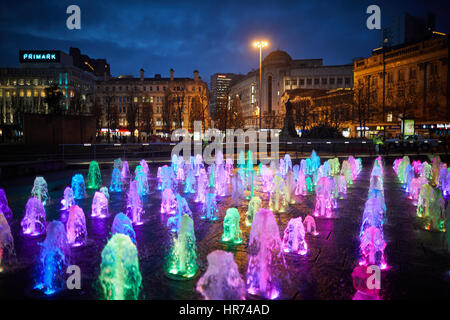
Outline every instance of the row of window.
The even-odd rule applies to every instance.
[[[145,86],[139,87],[135,86],[134,88],[134,92],[143,91],[148,91],[152,92],[155,91],[159,92],[160,90],[165,91],[167,90],[166,86]],[[117,91],[122,92],[122,88],[125,91],[133,91],[133,87],[131,86],[117,86]],[[106,92],[110,91],[115,92],[116,90],[116,86],[105,86],[104,88]],[[175,87],[176,86],[172,87],[172,91],[185,91],[184,87],[177,86]],[[197,87],[191,87],[190,91],[195,92],[197,89],[199,93],[203,90],[201,86]],[[97,86],[97,90],[101,91],[101,88]]]
[[[345,85],[350,85],[351,83],[351,77],[339,77],[335,78],[314,78],[286,79],[285,82],[285,86],[300,86],[309,85],[333,85],[338,84],[336,85],[341,85],[345,83]]]
[[[153,96],[145,97],[147,96],[144,96],[140,97],[133,97],[133,102],[137,103],[140,102],[147,103],[145,102],[154,103],[160,103],[164,102],[164,96]],[[115,96],[111,97],[111,102],[120,102],[124,103],[127,102],[131,102],[132,97],[128,96]],[[184,103],[185,101],[185,97],[175,97],[172,99],[172,103]],[[105,104],[107,104],[110,97],[104,97],[103,100]],[[195,97],[186,97],[186,102],[192,101]]]

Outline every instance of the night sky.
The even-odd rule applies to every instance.
[[[381,7],[382,25],[388,24],[393,17],[403,12],[423,16],[429,11],[436,13],[437,31],[450,32],[449,1],[359,1],[355,0],[339,1],[298,0],[294,1],[215,1],[172,0],[160,1],[79,1],[75,0],[19,1],[3,1],[0,5],[0,38],[1,66],[18,66],[18,49],[58,49],[68,53],[70,46],[76,47],[93,58],[106,58],[111,65],[112,75],[130,74],[138,76],[140,68],[144,68],[148,77],[158,73],[168,77],[170,68],[174,68],[176,77],[191,76],[194,69],[198,69],[203,79],[209,81],[210,75],[216,72],[226,72],[245,73],[258,66],[258,51],[250,45],[255,38],[266,38],[271,45],[264,53],[277,49],[286,50],[294,59],[307,58],[324,58],[324,64],[339,64],[350,63],[353,58],[369,56],[372,49],[380,46],[380,31],[366,29],[366,8],[373,3]],[[66,7],[75,3],[81,7],[81,30],[67,30],[66,25]]]

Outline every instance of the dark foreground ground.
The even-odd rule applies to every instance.
[[[338,201],[338,206],[332,219],[315,219],[320,233],[318,237],[307,236],[308,254],[303,257],[286,257],[287,272],[284,278],[280,299],[351,299],[355,292],[353,288],[351,274],[358,261],[359,231],[364,204],[367,198],[370,172],[374,158],[365,158],[364,168],[344,199]],[[383,299],[450,299],[450,257],[444,244],[444,234],[425,231],[421,228],[420,221],[415,215],[415,208],[405,195],[391,167],[392,162],[388,161],[385,168],[384,181],[387,210],[387,221],[384,227],[384,233],[387,243],[386,254],[389,268],[382,273],[381,290]],[[219,205],[219,220],[213,223],[200,220],[201,206],[194,203],[192,194],[186,197],[193,212],[200,270],[194,279],[186,281],[169,280],[165,275],[163,265],[169,246],[169,236],[160,214],[161,193],[156,190],[156,167],[152,166],[150,186],[153,191],[145,200],[145,225],[135,227],[142,279],[141,299],[199,299],[200,295],[194,290],[199,277],[207,270],[206,257],[212,250],[220,249],[233,252],[240,271],[244,278],[248,261],[247,246],[250,229],[245,226],[243,218],[247,209],[248,200],[243,200],[238,208],[241,215],[241,227],[244,237],[244,244],[232,247],[219,242],[223,229],[222,224],[226,209],[232,206],[230,197],[221,198]],[[21,235],[20,223],[33,183],[34,175],[1,181],[1,187],[5,188],[14,217],[10,223],[15,242],[17,261],[0,275],[0,299],[47,298],[32,290],[34,283],[35,267],[39,252],[38,244],[43,238],[28,240]],[[86,214],[89,241],[86,246],[72,249],[71,263],[80,266],[82,274],[82,290],[64,290],[49,299],[98,299],[102,299],[97,281],[102,250],[110,236],[110,229],[114,214],[125,210],[124,194],[111,194],[110,211],[113,215],[110,219],[97,220],[90,218],[92,196],[90,192],[90,197],[78,202]],[[81,170],[67,170],[45,174],[52,201],[46,208],[48,221],[60,218],[59,203],[65,187],[70,184],[72,176],[77,172],[87,176],[87,166]],[[286,213],[276,214],[281,236],[290,218],[312,214],[316,196],[309,195],[305,197],[297,197],[297,204],[290,206]],[[105,185],[109,185],[111,169],[102,169],[102,177]],[[262,194],[263,206],[268,204],[268,197]],[[135,163],[130,163],[130,168],[134,171]]]

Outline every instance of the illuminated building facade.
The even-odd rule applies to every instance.
[[[323,59],[303,59],[293,60],[285,51],[275,50],[265,57],[262,63],[262,129],[269,128],[282,128],[285,112],[284,101],[281,99],[287,90],[303,89],[318,89],[329,90],[343,88],[353,88],[353,76],[352,65],[343,65],[323,66]],[[246,128],[259,128],[259,69],[249,73],[242,79],[232,86],[230,93],[230,97],[238,97],[241,103]]]
[[[415,119],[416,134],[429,135],[438,125],[450,124],[449,93],[449,67],[448,63],[449,53],[448,35],[434,31],[428,39],[411,43],[385,48],[374,49],[370,57],[354,61],[355,104],[360,105],[366,112],[365,136],[369,136],[384,130],[388,135],[395,135],[401,133],[401,119]]]
[[[193,78],[174,78],[174,69],[170,69],[170,77],[163,77],[159,74],[155,74],[154,77],[145,77],[143,68],[138,79],[132,76],[122,76],[111,78],[105,81],[97,81],[95,87],[95,103],[100,105],[102,111],[101,122],[101,129],[104,134],[111,129],[112,135],[131,135],[133,130],[135,135],[145,140],[149,135],[162,135],[177,128],[183,128],[192,131],[192,118],[196,117],[200,122],[204,120],[205,126],[210,122],[209,111],[209,90],[206,82],[202,80],[197,69],[193,73]],[[130,125],[131,119],[135,120],[135,125]],[[169,131],[166,121],[171,122]]]
[[[229,92],[232,85],[239,79],[243,78],[244,76],[239,74],[227,73],[216,73],[211,76],[210,81],[210,115],[214,114],[214,112],[218,103],[227,103]]]
[[[2,134],[15,137],[21,137],[23,128],[22,118],[24,114],[47,114],[49,110],[45,98],[45,89],[55,84],[62,94],[61,109],[61,114],[89,114],[92,104],[94,85],[96,78],[95,74],[75,66],[72,56],[57,50],[20,50],[19,55],[20,66],[16,68],[0,68],[0,124],[2,128]]]

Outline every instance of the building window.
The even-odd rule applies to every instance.
[[[337,83],[338,85],[342,85],[343,81],[343,79],[341,78],[337,78]]]
[[[330,78],[329,81],[330,85],[334,85],[335,83],[335,78]]]
[[[159,86],[157,86],[156,89],[156,91],[159,91]]]
[[[314,85],[319,85],[319,78],[315,78],[314,81]]]
[[[404,81],[403,71],[402,70],[398,70],[398,81]]]
[[[392,112],[388,112],[390,113],[387,113],[387,122],[392,122],[393,118],[393,116]]]
[[[300,81],[300,86],[304,86],[305,82],[305,80],[303,79],[298,80]]]
[[[350,85],[350,83],[351,81],[349,77],[346,77],[345,80],[345,85]]]
[[[329,79],[325,78],[320,79],[322,80],[322,85],[327,85],[328,81],[328,80]]]
[[[307,80],[307,85],[312,85],[312,80],[313,79],[309,78]]]

